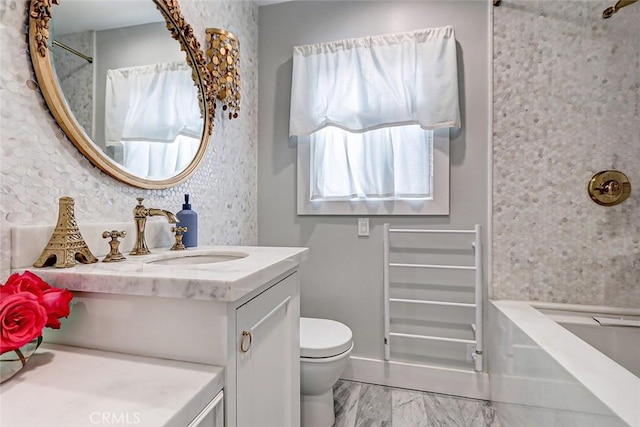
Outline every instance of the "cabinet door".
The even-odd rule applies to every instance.
[[[202,411],[189,425],[188,427],[224,427],[224,412],[223,391],[221,391]]]
[[[293,274],[237,309],[236,313],[237,327],[237,402],[236,407],[237,427],[299,427],[299,403],[300,399],[299,372],[299,299],[297,274]]]

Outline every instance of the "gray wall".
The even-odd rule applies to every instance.
[[[308,246],[311,253],[301,272],[302,290],[302,316],[333,318],[352,327],[355,340],[354,356],[382,359],[382,223],[391,221],[394,225],[449,228],[471,228],[477,223],[486,225],[488,198],[487,178],[489,111],[488,2],[470,1],[364,1],[346,2],[305,1],[264,6],[259,9],[259,50],[258,201],[258,241],[260,245]],[[371,217],[371,237],[357,237],[357,217],[296,216],[295,207],[296,148],[288,137],[289,102],[293,46],[347,38],[436,27],[453,24],[458,42],[460,86],[463,130],[451,136],[451,207],[449,216],[429,217]]]

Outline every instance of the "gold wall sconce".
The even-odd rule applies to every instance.
[[[228,113],[228,119],[237,118],[240,107],[240,59],[239,42],[236,36],[229,32],[221,29],[213,28],[208,28],[206,31],[206,37],[208,48],[206,53],[209,60],[207,66],[212,78],[213,90],[215,97],[214,107],[217,108],[218,104],[222,106],[222,110]]]
[[[627,199],[631,192],[631,185],[626,175],[620,171],[612,170],[597,172],[588,183],[588,192],[591,198],[594,202],[603,206],[613,206],[621,203]]]

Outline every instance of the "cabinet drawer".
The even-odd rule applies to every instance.
[[[188,427],[224,427],[224,395],[222,390],[216,396],[198,415],[189,425]]]

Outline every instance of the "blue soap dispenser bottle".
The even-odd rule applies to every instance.
[[[179,221],[178,226],[181,227],[187,227],[187,231],[183,233],[182,243],[187,247],[196,247],[198,238],[198,214],[191,209],[191,205],[189,202],[189,194],[184,194],[184,203],[181,210],[176,215]]]

